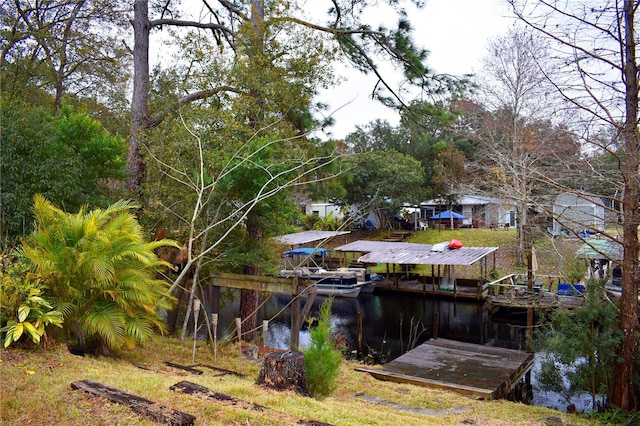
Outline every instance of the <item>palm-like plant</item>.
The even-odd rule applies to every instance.
[[[68,214],[57,208],[43,197],[36,195],[34,208],[36,224],[34,232],[24,241],[23,249],[41,277],[46,280],[47,286],[58,307],[65,315],[65,329],[69,337],[76,340],[84,349],[102,354],[141,342],[152,336],[155,329],[165,331],[165,324],[159,312],[170,308],[173,300],[168,291],[168,282],[156,278],[157,273],[170,265],[157,257],[154,251],[158,247],[170,245],[178,247],[177,243],[167,240],[149,242],[145,240],[142,229],[130,210],[137,208],[129,202],[120,201],[103,210],[99,209],[88,211],[85,207],[76,214]]]

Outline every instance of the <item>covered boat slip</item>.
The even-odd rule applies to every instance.
[[[517,350],[468,343],[439,338],[430,340],[390,362],[378,369],[357,368],[358,371],[366,372],[378,379],[429,387],[441,388],[488,399],[505,399],[520,381],[531,370],[533,363],[533,354]]]
[[[327,270],[325,260],[327,256],[327,250],[320,247],[297,247],[283,252],[283,268],[280,272],[280,276],[285,278],[298,277],[315,282],[318,295],[346,297],[356,298],[361,293],[372,293],[376,285],[371,279],[369,272],[364,268],[351,268],[343,267]],[[350,233],[346,231],[306,231],[298,233],[277,237],[279,241],[288,244],[304,244],[321,240],[323,242],[331,238],[337,237]]]
[[[498,247],[463,247],[451,250],[446,243],[434,245],[399,242],[367,241],[361,240],[335,248],[336,251],[346,253],[351,252],[366,253],[357,259],[358,263],[369,264],[378,264],[383,263],[387,265],[387,270],[383,280],[376,281],[376,291],[388,290],[481,300],[487,296],[488,286],[489,258],[492,257],[493,262],[491,268],[495,268],[495,253]],[[456,278],[455,266],[470,266],[480,264],[479,279]],[[431,265],[431,274],[419,276],[410,273],[409,269],[416,265]],[[396,270],[398,266],[405,269]]]

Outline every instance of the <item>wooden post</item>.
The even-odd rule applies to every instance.
[[[362,354],[363,332],[363,316],[362,311],[358,311],[357,314],[357,348],[358,354]]]
[[[395,288],[396,292],[397,291],[399,286],[399,278],[396,272],[396,265],[395,263],[392,265],[393,273]]]
[[[529,306],[527,309],[527,329],[528,341],[530,341],[533,336],[533,331],[534,311],[533,307]],[[532,352],[532,349],[528,343],[527,346],[527,352]]]
[[[263,345],[266,346],[266,342],[267,336],[269,320],[263,320]]]
[[[236,327],[237,331],[237,335],[239,344],[239,348],[240,356],[242,356],[242,344],[241,333],[242,335],[241,326],[241,318],[235,318]]]
[[[200,308],[200,300],[196,298],[195,300],[194,298],[194,330],[193,343],[192,360],[192,364],[195,364],[196,342],[197,343],[198,320],[199,316]]]
[[[217,359],[217,334],[218,318],[218,314],[216,313],[212,313],[212,317],[211,319],[213,332],[214,340],[214,363],[216,363]]]
[[[297,351],[299,347],[300,320],[301,313],[300,294],[296,294],[292,303],[291,312],[291,323],[290,350]]]
[[[439,312],[434,312],[433,329],[433,339],[437,339],[438,338],[439,320]]]

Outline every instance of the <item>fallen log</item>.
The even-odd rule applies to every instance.
[[[167,361],[164,361],[164,364],[168,366],[186,371],[187,371],[193,374],[202,375],[203,371],[187,366],[182,365]]]
[[[226,394],[214,391],[204,386],[187,381],[181,381],[170,387],[170,390],[182,392],[186,394],[202,394],[212,399],[234,405],[247,407],[254,410],[263,411],[271,410],[269,408],[264,406],[240,399],[234,397]],[[297,425],[312,426],[333,426],[330,424],[312,420],[303,420],[305,419],[296,421]]]
[[[182,392],[186,394],[203,394],[209,398],[219,401],[229,403],[233,405],[239,405],[247,407],[253,410],[262,411],[267,410],[267,407],[239,399],[232,396],[214,391],[206,387],[187,381],[181,381],[170,387],[170,390]]]
[[[192,426],[195,422],[195,416],[179,411],[172,409],[142,397],[127,393],[118,389],[91,380],[87,379],[85,380],[77,381],[70,383],[73,390],[81,390],[90,394],[102,397],[112,402],[129,406],[134,411],[157,422],[167,425],[176,426]]]
[[[221,375],[233,375],[237,377],[244,378],[246,377],[246,375],[235,371],[222,368],[204,364],[198,364],[194,366],[209,368],[208,369],[222,373]]]

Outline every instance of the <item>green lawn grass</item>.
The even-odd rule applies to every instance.
[[[261,364],[239,358],[237,344],[231,344],[219,349],[215,360],[210,345],[198,341],[196,364],[211,365],[243,373],[246,377],[222,376],[207,368],[201,368],[205,374],[195,375],[166,366],[164,360],[191,366],[192,343],[181,346],[176,338],[156,338],[145,346],[121,352],[118,358],[79,357],[70,354],[64,345],[55,345],[47,350],[40,349],[29,351],[12,348],[0,350],[0,364],[2,375],[0,410],[2,425],[48,424],[72,425],[150,425],[157,424],[124,407],[70,388],[71,381],[91,379],[196,416],[196,425],[294,425],[300,419],[311,419],[336,425],[457,425],[465,423],[488,425],[539,425],[544,418],[555,417],[562,419],[563,424],[581,425],[592,424],[584,417],[506,401],[484,401],[446,391],[410,385],[379,381],[367,374],[355,371],[356,362],[344,362],[340,368],[338,392],[322,400],[300,396],[292,392],[280,392],[255,384]],[[187,395],[171,391],[170,386],[184,379],[243,400],[269,407],[266,411],[253,410],[244,405],[219,402],[196,395]],[[394,407],[368,402],[361,396],[373,396],[398,405]],[[435,410],[430,415],[411,413],[401,407]]]

